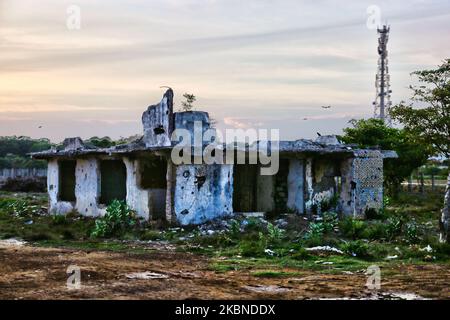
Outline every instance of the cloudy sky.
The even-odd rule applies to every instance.
[[[319,132],[323,134],[340,133],[350,118],[371,117],[377,57],[377,33],[367,27],[367,8],[371,5],[379,6],[382,20],[392,25],[389,46],[391,80],[394,103],[408,98],[409,73],[418,69],[434,67],[450,55],[450,0],[369,1],[295,0],[206,0],[94,1],[90,0],[52,1],[0,0],[0,135],[26,135],[34,137],[48,137],[57,142],[68,136],[128,136],[142,132],[140,117],[145,107],[160,100],[164,90],[159,86],[171,86],[175,92],[177,109],[184,92],[194,93],[198,98],[197,106],[207,111],[217,120],[219,128],[279,128],[283,139],[312,138]],[[81,27],[73,29],[73,13],[71,5],[76,5],[81,14]],[[332,109],[322,109],[321,105],[331,105]]]

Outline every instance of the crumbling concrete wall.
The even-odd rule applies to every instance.
[[[149,190],[145,190],[140,188],[138,183],[139,177],[139,161],[134,159],[124,158],[123,160],[126,167],[127,174],[126,185],[127,193],[126,197],[126,201],[129,207],[136,212],[137,215],[146,219],[149,219],[150,215],[150,209],[151,197],[153,196]]]
[[[144,133],[143,139],[145,143],[146,147],[171,146],[171,136],[173,129],[173,92],[170,88],[164,95],[160,103],[156,105],[149,106],[147,110],[143,113],[142,118]]]
[[[371,209],[378,210],[382,209],[383,203],[383,158],[381,152],[374,150],[361,150],[357,152],[356,157],[342,161],[341,165],[342,181],[342,187],[340,197],[340,204],[342,212],[346,215],[351,215],[357,217],[364,217],[367,210]]]
[[[74,210],[74,204],[70,202],[59,201],[58,197],[59,187],[59,168],[57,160],[49,160],[48,162],[47,177],[47,181],[49,201],[49,212],[52,214],[65,214],[70,212]]]
[[[195,224],[199,224],[218,217],[229,215],[233,214],[232,200],[233,184],[232,165],[180,165],[176,167],[176,174],[174,196],[174,213],[178,223],[182,225]]]

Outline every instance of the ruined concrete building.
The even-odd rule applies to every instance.
[[[31,154],[34,158],[48,160],[48,178],[49,212],[63,214],[75,210],[86,216],[96,216],[103,215],[108,204],[115,199],[123,200],[140,216],[146,219],[162,219],[183,225],[198,224],[218,217],[229,216],[236,212],[272,212],[306,214],[331,209],[337,210],[345,215],[363,216],[369,209],[380,210],[383,202],[383,163],[384,153],[378,150],[364,150],[341,144],[332,136],[323,136],[315,140],[279,141],[279,171],[274,175],[260,175],[259,164],[174,164],[171,159],[172,142],[171,137],[173,130],[181,128],[193,131],[195,121],[201,121],[204,128],[209,128],[210,124],[208,113],[195,111],[173,113],[173,91],[168,90],[159,104],[148,107],[142,117],[144,133],[142,138],[131,143],[103,149],[85,146],[80,138],[66,138],[62,150],[52,150]]]

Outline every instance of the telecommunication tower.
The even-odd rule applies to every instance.
[[[374,118],[382,119],[386,125],[391,125],[391,120],[389,116],[389,110],[392,104],[391,99],[390,80],[388,64],[388,55],[387,44],[389,39],[389,35],[390,27],[386,25],[383,25],[382,28],[376,28],[379,36],[378,41],[378,53],[379,57],[378,61],[378,65],[375,83],[376,91],[375,101],[373,102],[374,108]]]

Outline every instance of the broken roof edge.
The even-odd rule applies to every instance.
[[[250,144],[236,142],[232,144],[217,143],[213,149],[222,151],[245,152],[260,152],[271,153],[272,147],[281,154],[309,154],[313,155],[338,154],[343,154],[353,157],[369,157],[398,158],[397,152],[390,150],[366,149],[361,149],[357,148],[353,145],[340,144],[336,145],[324,145],[308,139],[300,139],[293,141],[279,141],[274,144],[270,141],[257,141]],[[51,149],[46,151],[37,152],[28,154],[35,159],[40,159],[72,157],[92,155],[123,155],[144,152],[152,152],[165,150],[168,151],[173,149],[175,145],[167,146],[146,147],[141,138],[130,143],[115,146],[108,148],[86,148],[81,146],[76,148],[66,148],[62,150]],[[192,155],[199,151],[196,147],[192,147]],[[202,147],[202,153],[204,149],[210,143],[205,143]]]

